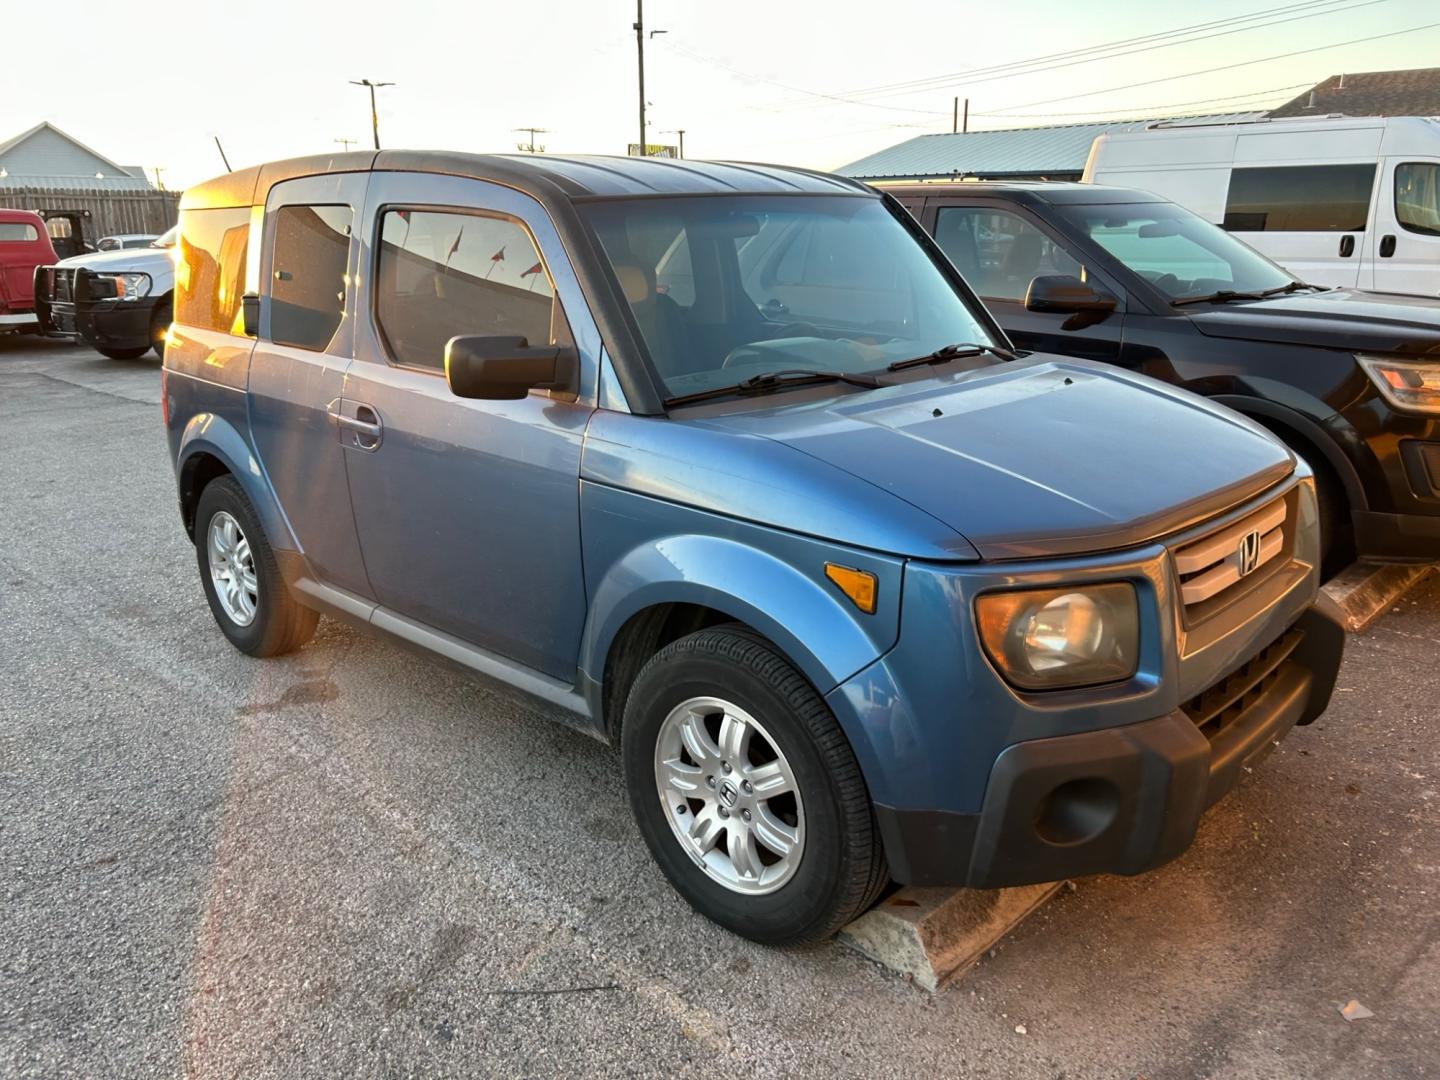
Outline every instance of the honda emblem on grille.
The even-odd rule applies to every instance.
[[[1259,563],[1262,543],[1261,532],[1253,530],[1243,536],[1238,546],[1239,568],[1239,573],[1241,577],[1247,576],[1255,570]]]

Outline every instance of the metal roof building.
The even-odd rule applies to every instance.
[[[1163,118],[1156,118],[918,136],[839,168],[837,173],[863,180],[914,180],[963,178],[1079,180],[1093,142],[1099,134],[1140,130]],[[1170,124],[1239,122],[1264,117],[1264,112],[1245,112],[1163,119]]]

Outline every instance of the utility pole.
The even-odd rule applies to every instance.
[[[643,0],[637,0],[637,16],[633,27],[636,33],[638,69],[639,107],[639,156],[646,157],[646,122],[645,117],[644,56]]]
[[[680,159],[684,160],[684,143],[685,129],[672,129],[661,133],[664,134],[677,134],[678,138],[678,151]]]
[[[355,144],[358,140],[343,137],[332,140],[335,142],[342,145],[344,152],[349,152],[350,146]]]
[[[952,133],[958,133],[959,96],[953,98],[952,111]]]
[[[396,85],[392,82],[373,82],[367,78],[360,80],[350,80],[351,85],[363,86],[369,89],[372,118],[372,130],[375,150],[381,149],[378,134],[378,114],[376,106],[376,89]]]
[[[152,169],[155,174],[156,186],[160,191],[165,191],[162,178],[163,167],[152,167]]]
[[[964,99],[964,106],[962,128],[962,133],[968,133],[968,121],[969,101],[968,97]]]
[[[530,136],[529,142],[517,144],[517,149],[530,153],[544,153],[545,146],[537,146],[535,142],[535,135],[542,133],[550,133],[550,129],[546,129],[535,127],[520,127],[511,130],[518,132],[528,132]]]

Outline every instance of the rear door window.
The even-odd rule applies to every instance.
[[[348,205],[290,205],[275,210],[275,232],[270,289],[270,339],[276,343],[322,352],[333,338],[344,315],[346,276],[353,212]]]
[[[1296,232],[1360,232],[1366,228],[1376,167],[1374,163],[1241,168],[1232,169],[1223,227],[1231,231]]]

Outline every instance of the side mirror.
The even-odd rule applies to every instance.
[[[454,337],[446,344],[444,362],[446,380],[453,394],[462,398],[497,400],[523,399],[531,389],[568,389],[572,383],[576,359],[573,349],[553,346],[531,347],[525,337],[512,336],[467,335]]]
[[[1025,299],[1025,308],[1030,311],[1072,314],[1108,314],[1114,311],[1117,305],[1115,298],[1099,292],[1091,286],[1071,275],[1042,275],[1034,278],[1028,287]]]
[[[257,294],[248,293],[241,296],[242,330],[245,335],[251,337],[258,337],[259,329],[259,309],[260,299]]]
[[[1068,314],[1068,318],[1060,325],[1063,331],[1077,331],[1104,321],[1117,307],[1116,299],[1069,275],[1043,275],[1033,278],[1026,293],[1025,306],[1028,311]]]

